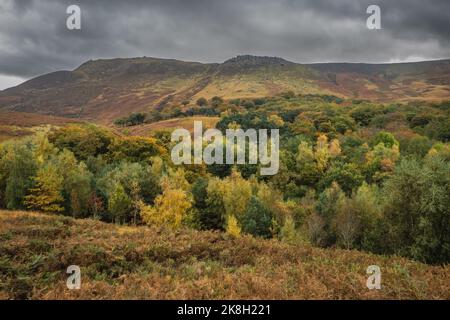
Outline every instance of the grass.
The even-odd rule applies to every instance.
[[[20,112],[4,111],[0,111],[0,125],[11,126],[29,127],[33,127],[43,125],[48,125],[61,126],[70,123],[80,123],[81,121],[74,119],[60,117],[48,115]]]
[[[263,240],[245,236],[238,238],[232,238],[223,233],[188,230],[173,231],[157,228],[119,226],[92,220],[77,220],[67,217],[28,212],[0,211],[0,299],[7,299],[420,299],[450,299],[449,267],[430,266],[398,257],[381,256],[353,251],[314,248],[310,246],[293,246],[274,240]],[[366,268],[373,264],[379,265],[382,273],[382,290],[368,290],[366,286]],[[82,282],[80,290],[69,290],[66,286],[66,268],[73,264],[81,266]]]
[[[124,128],[128,130],[130,135],[137,136],[148,136],[152,134],[157,131],[166,131],[170,132],[174,130],[179,128],[183,128],[193,133],[194,125],[194,121],[201,121],[204,128],[205,129],[215,128],[216,123],[219,121],[219,117],[193,116],[194,117],[176,118],[156,122],[148,124],[145,124],[129,127]]]
[[[31,135],[38,131],[44,130],[51,126],[62,126],[71,123],[81,123],[81,121],[74,119],[58,117],[52,116],[20,112],[0,111],[0,143],[7,140]]]

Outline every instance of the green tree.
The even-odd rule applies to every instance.
[[[323,190],[328,187],[331,186],[332,182],[337,182],[342,189],[347,195],[351,195],[353,190],[354,190],[360,186],[364,180],[364,178],[359,170],[355,164],[351,163],[340,163],[335,165],[329,169],[319,183],[319,189]]]
[[[202,98],[199,98],[196,102],[197,105],[201,107],[206,106],[208,102],[207,101],[205,98],[201,97]]]
[[[192,191],[194,203],[193,207],[196,211],[197,221],[201,229],[223,229],[224,223],[225,210],[222,198],[214,191],[210,188],[210,193],[208,196],[208,180],[204,178],[198,178],[192,186]]]
[[[120,184],[116,184],[113,188],[108,200],[108,210],[111,216],[113,222],[118,223],[125,223],[127,216],[131,209],[132,202],[129,196],[125,192],[124,187]]]
[[[32,144],[28,139],[20,142],[15,141],[4,146],[5,149],[2,157],[0,160],[0,186],[4,189],[2,198],[5,206],[9,209],[20,209],[24,208],[23,200],[28,191],[33,186],[33,178],[36,174],[37,169],[37,165],[32,148]]]
[[[114,142],[109,145],[109,153],[108,155],[111,160],[119,162],[121,161],[136,162],[145,162],[150,163],[151,158],[159,155],[163,152],[163,148],[159,144],[157,140],[153,138],[135,137],[126,137],[128,138],[115,139]]]
[[[221,97],[215,96],[213,98],[212,96],[211,102],[211,106],[213,107],[217,107],[223,104],[224,102],[224,101]]]
[[[403,159],[396,168],[394,174],[386,183],[385,191],[386,203],[386,212],[385,219],[390,223],[386,239],[389,251],[408,256],[423,261],[431,263],[449,263],[450,257],[450,164],[439,157],[431,157],[422,164],[417,159]]]
[[[253,196],[249,201],[247,210],[241,220],[242,231],[245,233],[264,238],[270,238],[272,235],[272,213],[257,197]]]
[[[383,143],[385,147],[390,148],[391,148],[395,145],[399,146],[399,143],[391,133],[383,131],[379,131],[381,132],[378,132],[371,142],[372,146],[375,146],[381,143]]]
[[[97,156],[101,154],[107,154],[109,146],[113,140],[113,135],[110,133],[94,125],[70,125],[59,129],[49,134],[48,138],[50,142],[61,150],[65,148],[73,152],[78,160],[85,160],[91,156]]]
[[[323,220],[323,231],[325,232],[326,236],[323,243],[326,245],[330,245],[336,243],[336,235],[335,226],[334,222],[338,214],[342,209],[344,205],[345,207],[346,198],[345,194],[337,183],[333,182],[331,186],[323,191],[319,196],[316,206],[317,211],[319,215]]]
[[[224,229],[226,221],[226,211],[224,202],[223,197],[223,183],[217,178],[210,179],[206,188],[207,196],[205,206],[205,208],[200,210],[200,223],[203,228],[210,229]]]

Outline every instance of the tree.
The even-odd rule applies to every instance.
[[[280,236],[281,240],[288,243],[295,244],[302,242],[302,240],[297,230],[296,231],[295,223],[294,219],[290,216],[287,216],[283,225],[280,231]]]
[[[96,156],[107,153],[109,147],[113,140],[113,135],[110,133],[94,125],[70,125],[59,129],[49,134],[48,138],[51,143],[61,150],[65,148],[73,152],[78,160],[85,160],[91,156],[97,157]]]
[[[272,235],[271,229],[272,225],[272,213],[257,197],[253,196],[249,201],[247,210],[241,220],[242,231],[251,235],[260,237],[265,238],[270,238]]]
[[[53,144],[49,142],[47,134],[40,132],[39,131],[33,139],[33,143],[35,147],[34,150],[34,157],[36,161],[38,164],[42,164],[49,160],[51,157],[57,155],[58,151],[58,150]]]
[[[221,190],[223,197],[223,201],[227,215],[233,215],[239,220],[244,214],[246,210],[248,202],[249,202],[252,194],[251,184],[246,180],[242,178],[237,170],[233,169],[231,176],[223,180],[223,186]]]
[[[129,212],[132,204],[131,200],[125,192],[124,188],[121,184],[117,184],[113,186],[113,190],[109,196],[108,201],[108,210],[111,216],[113,222],[118,223],[124,223]]]
[[[194,203],[193,206],[196,210],[196,217],[199,224],[200,228],[205,230],[212,229],[224,229],[224,221],[225,211],[222,199],[220,195],[216,197],[216,193],[210,188],[210,193],[208,196],[208,180],[204,178],[198,178],[192,186],[192,191]]]
[[[324,245],[326,242],[327,238],[327,234],[325,230],[325,221],[319,214],[315,213],[314,213],[307,217],[307,222],[308,234],[310,242],[315,245],[320,246]]]
[[[316,164],[319,171],[319,172],[323,172],[326,170],[329,158],[330,158],[330,153],[328,147],[328,139],[326,135],[320,135],[318,138],[315,150],[314,159],[315,157]]]
[[[152,138],[138,137],[126,137],[128,138],[115,139],[113,143],[109,147],[109,159],[117,161],[140,162],[145,162],[149,163],[151,158],[158,155],[164,153],[164,149],[160,146],[156,139]]]
[[[351,117],[362,126],[367,126],[375,115],[376,115],[376,112],[372,107],[368,106],[362,106],[355,108],[351,113]]]
[[[196,102],[197,105],[201,107],[206,106],[208,102],[207,101],[205,98],[201,97],[202,98],[199,98]]]
[[[19,209],[24,208],[23,200],[28,191],[33,186],[33,178],[36,174],[37,166],[32,149],[32,144],[27,140],[19,142],[14,142],[5,146],[5,150],[0,162],[0,178],[4,187],[3,198],[4,205],[9,209]]]
[[[270,115],[268,119],[271,122],[278,128],[283,127],[284,125],[284,120],[279,116],[275,114],[274,115]]]
[[[95,193],[97,192],[92,192],[89,199],[88,204],[89,211],[94,219],[100,219],[105,213],[104,202],[102,198]]]
[[[351,195],[353,190],[360,186],[364,180],[364,178],[359,170],[355,164],[351,163],[338,163],[330,168],[325,174],[323,178],[319,181],[319,188],[322,190],[330,186],[333,182],[337,182],[342,189],[347,195]]]
[[[115,124],[121,126],[132,126],[136,125],[141,124],[145,121],[146,117],[147,116],[143,113],[133,113],[129,115],[129,116],[115,120],[114,123]]]
[[[160,184],[160,179],[157,177],[162,175],[162,168],[158,168],[159,164],[159,160],[154,159],[155,161],[154,165],[150,166],[144,163],[132,163],[125,161],[110,167],[106,170],[103,171],[101,176],[97,177],[96,182],[96,187],[105,198],[109,198],[110,195],[114,190],[116,184],[122,185],[126,194],[132,199],[138,199],[143,201],[147,204],[153,204],[155,199],[162,191]]]
[[[300,179],[300,183],[306,185],[313,186],[319,179],[321,174],[315,162],[315,155],[313,150],[311,146],[306,142],[302,141],[298,147],[298,150],[296,158],[296,171],[298,174]]]
[[[428,152],[431,148],[433,144],[431,140],[429,138],[422,136],[416,136],[410,139],[401,140],[400,146],[400,150],[402,155],[408,155],[416,157],[421,158],[425,157]]]
[[[273,213],[275,220],[276,218],[280,223],[290,211],[290,210],[283,201],[283,195],[278,190],[274,190],[274,188],[262,182],[259,183],[256,183],[257,193],[256,192],[257,197],[265,207],[266,207]]]
[[[83,161],[79,163],[72,152],[66,149],[64,149],[61,153],[51,159],[50,164],[55,167],[58,173],[63,179],[63,194],[66,200],[64,205],[66,210],[75,217],[87,217],[89,213],[88,208],[89,199],[92,191],[92,183],[93,175],[89,171]]]
[[[366,174],[369,181],[381,182],[391,175],[395,167],[396,162],[399,158],[400,154],[398,145],[393,143],[392,147],[386,147],[383,142],[379,143],[371,150],[366,154]]]
[[[90,197],[92,190],[91,185],[92,175],[87,169],[85,163],[80,163],[67,179],[65,183],[65,189],[70,198],[70,210],[71,214],[75,217],[87,217],[89,213],[89,209],[88,205]]]
[[[154,206],[141,206],[141,214],[143,221],[150,225],[165,225],[175,229],[179,228],[188,211],[192,205],[192,201],[188,196],[186,192],[180,189],[176,189],[166,188],[161,195],[156,198]]]
[[[338,139],[333,139],[330,144],[329,147],[329,151],[330,157],[334,158],[340,155],[341,153],[341,149],[340,144]]]
[[[342,208],[338,212],[334,222],[338,244],[342,245],[347,249],[352,249],[353,245],[359,234],[360,226],[360,220],[358,216],[354,212],[348,208],[348,199]]]
[[[396,168],[394,174],[387,180],[384,192],[386,200],[385,215],[389,227],[385,236],[387,244],[386,250],[430,263],[446,263],[450,262],[450,164],[439,157],[432,157],[421,164],[417,159],[403,159]]]
[[[35,179],[35,187],[30,189],[30,194],[24,197],[27,208],[46,212],[51,212],[55,213],[64,211],[63,204],[64,199],[62,195],[64,178],[60,175],[55,166],[50,163],[39,170]]]
[[[355,244],[358,248],[373,252],[382,253],[383,231],[382,232],[383,224],[383,213],[380,198],[379,191],[376,185],[369,185],[364,182],[358,189],[351,199],[348,200],[349,206],[348,210],[351,210],[358,218],[360,229],[359,235],[355,241]]]
[[[235,216],[233,215],[232,215],[227,218],[226,232],[231,235],[235,237],[236,237],[240,236],[241,232],[241,228],[240,228],[237,220]]]
[[[212,96],[211,102],[211,106],[213,107],[217,107],[223,104],[224,102],[224,101],[221,97],[215,96],[213,98]]]
[[[319,196],[319,198],[316,206],[318,214],[323,218],[324,226],[324,231],[326,234],[325,244],[328,245],[334,244],[336,241],[336,233],[334,221],[344,205],[345,205],[346,198],[344,193],[336,182],[333,182],[331,186],[323,191]]]
[[[206,189],[207,197],[205,202],[205,206],[203,209],[199,209],[199,221],[202,228],[209,229],[217,229],[222,230],[226,227],[225,222],[227,221],[226,217],[226,213],[225,206],[223,198],[223,182],[216,178],[211,178],[208,182]]]
[[[375,146],[381,143],[385,145],[384,146],[388,148],[392,148],[395,145],[399,146],[399,143],[391,133],[383,131],[379,131],[381,132],[378,132],[372,141],[371,145]]]

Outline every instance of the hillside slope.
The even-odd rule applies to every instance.
[[[30,113],[18,112],[0,111],[0,142],[8,140],[12,138],[17,138],[34,134],[38,131],[46,130],[50,126],[62,126],[73,123],[81,123],[81,121],[75,119]]]
[[[108,123],[121,116],[138,111],[146,111],[169,102],[180,102],[187,99],[195,100],[200,97],[210,98],[214,96],[220,96],[226,99],[270,96],[290,89],[296,93],[310,93],[331,94],[344,97],[382,101],[439,100],[450,99],[450,60],[397,64],[299,64],[273,57],[238,56],[219,64],[210,64],[144,57],[140,58],[118,59],[88,61],[73,71],[59,71],[37,77],[17,86],[0,92],[0,110],[28,112],[84,119],[104,123]]]
[[[450,285],[448,278],[449,267],[430,266],[396,257],[387,257],[353,251],[314,248],[309,246],[291,246],[275,240],[264,240],[245,237],[234,239],[218,232],[198,232],[191,230],[171,231],[141,227],[126,227],[89,220],[76,220],[67,217],[47,215],[36,213],[0,211],[0,298],[65,299],[122,299],[127,298],[150,299],[301,299],[368,299],[372,298],[389,299],[450,299]],[[366,267],[374,264],[379,265],[382,272],[382,290],[367,290],[366,285]],[[79,265],[82,273],[81,290],[67,290],[65,269],[70,265]]]

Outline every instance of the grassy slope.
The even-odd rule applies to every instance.
[[[204,129],[215,128],[216,123],[219,121],[219,117],[193,116],[194,117],[177,118],[169,119],[147,124],[138,125],[129,127],[122,128],[118,129],[124,131],[129,131],[130,135],[137,136],[148,136],[157,131],[172,131],[179,128],[183,128],[188,130],[193,134],[194,125],[194,121],[201,121]]]
[[[33,213],[0,211],[0,298],[69,299],[85,298],[90,299],[111,298],[166,299],[240,298],[285,299],[289,298],[324,299],[360,299],[375,298],[390,299],[395,298],[408,299],[413,298],[450,299],[449,267],[430,266],[396,257],[386,257],[352,251],[313,248],[309,246],[291,246],[275,240],[268,241],[246,237],[234,239],[220,233],[183,230],[177,232],[143,227],[124,227],[88,220],[75,220],[71,218]],[[65,285],[66,277],[65,268],[72,264],[80,265],[82,272],[82,290],[68,290]],[[367,265],[378,264],[382,271],[382,290],[368,290],[365,285]]]
[[[38,131],[44,130],[50,126],[63,126],[72,123],[81,123],[81,121],[74,119],[29,113],[19,112],[6,112],[0,111],[0,142],[6,141],[12,138],[19,138],[25,136],[31,135]]]

